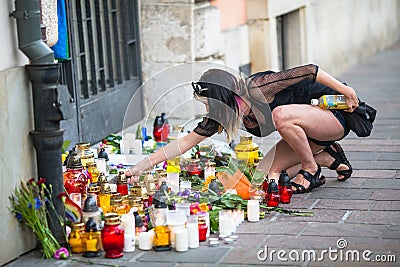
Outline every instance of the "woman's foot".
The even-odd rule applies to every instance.
[[[339,143],[335,142],[330,146],[325,148],[321,154],[322,158],[321,158],[323,162],[319,161],[322,165],[327,167],[332,170],[336,171],[338,175],[337,180],[340,181],[344,181],[351,177],[353,169],[344,152],[342,148]]]
[[[298,174],[291,183],[292,185],[292,189],[294,194],[299,194],[306,193],[324,184],[325,180],[324,176],[320,177],[321,169],[320,165],[318,163],[317,165],[317,169],[314,173],[307,171],[305,171],[301,169],[298,173]]]

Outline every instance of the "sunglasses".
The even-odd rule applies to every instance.
[[[208,88],[202,88],[200,84],[196,82],[192,82],[191,84],[194,91],[194,96],[207,97],[208,97],[207,90],[208,92]]]

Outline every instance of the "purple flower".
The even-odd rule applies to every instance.
[[[200,199],[200,194],[197,192],[195,192],[193,196],[198,203]]]
[[[121,163],[117,165],[117,168],[120,169],[124,168],[124,164]]]
[[[31,209],[33,205],[31,204],[33,203],[29,203],[28,206],[29,209]]]
[[[183,197],[187,197],[190,196],[190,192],[191,194],[190,190],[186,189],[182,191],[182,195]]]
[[[54,258],[59,259],[66,259],[69,255],[69,253],[67,249],[63,247],[62,247],[54,253]]]

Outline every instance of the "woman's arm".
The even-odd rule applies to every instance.
[[[190,132],[189,134],[174,141],[161,148],[141,161],[136,165],[131,168],[126,173],[127,176],[138,176],[144,171],[151,168],[155,165],[166,160],[174,158],[184,153],[199,143],[207,138],[198,134],[194,132]]]
[[[320,68],[319,69],[317,73],[316,80],[316,81],[320,83],[333,89],[339,93],[344,95],[346,99],[346,103],[349,107],[346,111],[353,112],[358,106],[358,99],[354,89],[342,83]]]

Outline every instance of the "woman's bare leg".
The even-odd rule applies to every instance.
[[[270,149],[259,164],[258,169],[267,173],[269,178],[278,179],[281,170],[286,170],[291,178],[295,176],[301,168],[300,160],[291,147],[290,147],[285,140],[281,139]],[[322,150],[324,147],[316,145],[315,143],[310,142],[309,144],[314,154]]]
[[[343,137],[344,129],[332,112],[308,105],[300,105],[294,104],[292,105],[286,105],[275,108],[272,113],[276,129],[280,134],[286,143],[292,150],[294,154],[290,155],[290,150],[280,147],[279,142],[277,145],[276,157],[283,152],[279,159],[287,164],[293,163],[287,166],[287,168],[294,165],[300,161],[302,170],[315,174],[318,168],[313,155],[318,151],[313,151],[307,137],[323,141],[330,140],[337,140]],[[302,175],[297,175],[293,182],[303,185],[307,189],[310,183],[304,179]],[[273,160],[270,171],[272,175],[279,170],[283,163],[277,163],[278,160]],[[314,149],[321,149],[321,147],[314,147]]]

